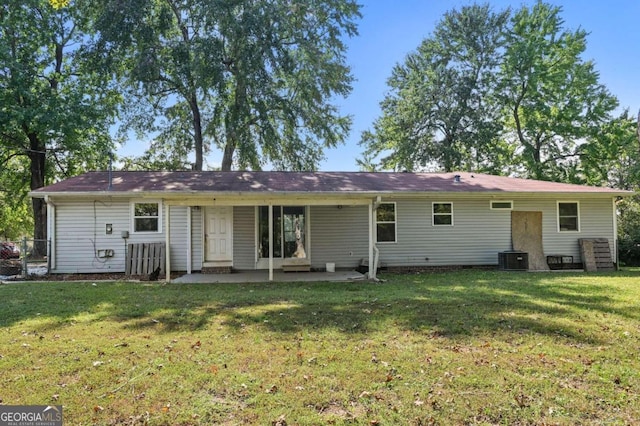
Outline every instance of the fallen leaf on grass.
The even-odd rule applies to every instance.
[[[285,415],[280,415],[277,420],[271,422],[271,425],[274,426],[287,426],[287,423],[285,419]]]
[[[201,342],[198,340],[196,343],[191,346],[191,348],[196,350],[201,348]]]
[[[270,388],[265,391],[265,392],[269,394],[273,394],[277,392],[278,390],[277,386],[276,385],[272,385]]]
[[[215,365],[211,365],[209,369],[211,373],[215,375],[217,374],[219,370],[217,366]]]
[[[100,412],[104,410],[105,409],[101,406],[97,405],[93,407],[94,412]]]

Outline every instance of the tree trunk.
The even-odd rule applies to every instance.
[[[226,139],[226,142],[223,157],[221,168],[221,171],[231,171],[233,163],[233,157],[235,149],[235,142],[229,135]]]
[[[30,145],[30,151],[28,155],[30,162],[30,173],[31,177],[30,184],[30,189],[33,190],[39,189],[45,185],[45,180],[46,156],[45,152],[46,148],[37,135],[33,132],[27,132]],[[41,198],[32,198],[32,204],[34,216],[34,245],[33,256],[43,256],[47,254],[47,212],[45,200]]]
[[[234,95],[235,99],[230,111],[225,120],[225,134],[226,140],[221,168],[222,171],[232,171],[234,153],[239,141],[245,139],[238,133],[247,131],[246,124],[242,119],[242,111],[246,104],[246,86],[243,80],[236,76]]]
[[[203,167],[203,140],[202,129],[201,116],[196,96],[195,94],[192,94],[189,103],[191,108],[194,131],[194,141],[195,159],[194,170],[202,171]]]

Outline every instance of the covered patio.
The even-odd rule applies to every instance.
[[[342,282],[361,281],[365,280],[365,275],[353,270],[348,271],[342,270],[338,270],[334,272],[284,272],[277,270],[273,271],[273,277],[270,277],[269,270],[254,270],[252,271],[242,271],[225,274],[208,274],[196,273],[186,274],[171,280],[171,283],[251,283],[269,282],[271,281],[278,282]]]

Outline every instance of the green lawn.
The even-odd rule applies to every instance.
[[[608,274],[473,272],[412,275],[383,275],[384,283],[169,284],[135,283],[18,283],[0,286],[0,402],[4,404],[63,404],[65,424],[234,425],[238,424],[283,425],[364,424],[368,425],[493,424],[541,424],[626,425],[640,420],[640,270]]]

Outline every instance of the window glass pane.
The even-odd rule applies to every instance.
[[[450,215],[434,215],[433,220],[434,225],[452,225],[452,216]]]
[[[512,203],[508,201],[504,202],[492,202],[491,207],[494,209],[511,209],[512,207]]]
[[[284,241],[284,257],[292,257],[295,253],[299,258],[304,250],[305,240],[305,226],[304,207],[296,206],[283,207]],[[301,251],[298,251],[298,236],[300,239]]]
[[[379,222],[395,222],[395,205],[391,203],[384,203],[379,205],[376,211],[376,220]]]
[[[450,203],[434,203],[433,206],[433,212],[434,214],[443,213],[451,213],[452,211],[452,204]]]
[[[269,258],[269,218],[268,216],[269,206],[259,206],[259,237],[260,245],[259,249],[260,257],[265,258]],[[282,238],[282,227],[281,218],[282,206],[273,206],[273,235],[274,239],[273,248],[273,253],[275,259],[281,257]]]
[[[158,216],[158,203],[136,203],[134,207],[134,216],[137,217],[151,216],[156,217]]]
[[[578,221],[577,217],[560,217],[559,220],[560,226],[560,230],[563,231],[577,231],[578,229]]]
[[[395,242],[395,223],[378,223],[377,226],[377,242]]]
[[[159,203],[134,203],[133,209],[134,211],[134,219],[133,217],[134,225],[134,232],[159,232]]]
[[[158,230],[158,218],[135,218],[134,223],[134,228],[135,232],[150,232],[148,231],[157,232]]]
[[[562,216],[577,216],[578,214],[578,207],[577,203],[559,203],[558,205],[559,211],[559,215]]]

